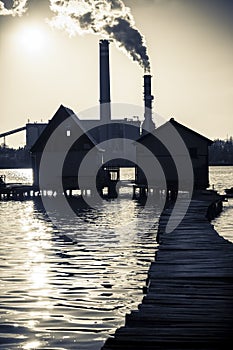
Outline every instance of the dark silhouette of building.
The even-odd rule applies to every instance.
[[[100,118],[103,122],[108,123],[111,121],[111,99],[110,78],[110,72],[109,51],[109,41],[107,40],[100,40],[99,47],[99,55],[100,55],[99,59],[100,71],[99,69],[100,75],[100,101],[99,99],[100,105]]]
[[[182,166],[189,157],[191,159],[193,171],[194,189],[205,189],[209,187],[208,152],[208,148],[212,143],[212,141],[187,127],[179,123],[172,118],[172,119],[158,128],[152,133],[147,133],[137,140],[138,143],[135,143],[137,151],[137,163],[140,164],[146,159],[146,164],[151,164],[154,157],[158,160],[165,175],[168,190],[175,191],[178,189],[178,175],[175,163],[176,158]],[[150,179],[145,179],[145,174],[140,167],[136,166],[136,184],[139,186],[147,186],[148,180],[154,188],[160,188],[161,184],[160,179],[156,174],[152,174]],[[180,147],[176,149],[176,139],[170,140],[174,147],[171,154],[166,147],[166,140],[174,136],[171,136],[171,127],[173,127],[178,133],[184,143],[184,148]],[[151,153],[149,153],[139,145],[145,146]],[[187,184],[189,183],[189,179],[187,177]],[[162,138],[165,142],[161,142]]]
[[[55,156],[60,153],[64,152],[72,137],[74,137],[63,166],[63,183],[65,189],[79,188],[78,179],[78,171],[84,157],[94,148],[93,157],[93,169],[88,169],[85,175],[87,188],[93,181],[97,164],[99,168],[99,189],[106,184],[107,178],[111,179],[111,173],[118,178],[114,181],[119,180],[119,167],[133,167],[147,156],[138,144],[144,145],[151,153],[151,157],[156,157],[160,163],[166,177],[168,189],[176,190],[178,185],[178,175],[173,156],[166,147],[166,138],[170,138],[169,131],[170,124],[177,131],[188,150],[188,154],[179,154],[179,159],[191,157],[194,175],[194,188],[199,189],[206,189],[209,185],[208,162],[208,148],[212,141],[179,123],[173,119],[156,129],[152,116],[152,108],[153,98],[151,88],[151,74],[144,75],[144,119],[142,124],[138,117],[116,119],[112,119],[111,104],[109,47],[109,41],[101,40],[99,45],[100,69],[100,106],[99,119],[81,119],[69,108],[60,106],[56,113],[48,123],[28,123],[25,127],[17,129],[2,135],[4,136],[27,129],[27,149],[31,148],[32,164],[35,186],[39,186],[39,173],[41,158],[47,143],[55,132],[57,136],[50,146],[49,152]],[[135,176],[137,185],[147,187],[147,182],[144,173],[140,167],[136,166]],[[150,183],[155,187],[161,186],[157,174],[151,173]],[[124,140],[130,140],[137,147],[132,147]],[[56,180],[47,187],[56,187]],[[159,138],[163,135],[163,143]],[[177,147],[174,143],[174,153]],[[150,164],[150,159],[146,164]]]
[[[41,134],[31,149],[33,174],[33,182],[34,186],[39,186],[39,177],[41,158],[44,152],[50,153],[53,160],[56,163],[67,149],[67,153],[63,167],[62,178],[63,185],[65,190],[70,189],[79,189],[78,176],[78,171],[81,163],[88,152],[94,147],[94,151],[92,157],[93,164],[99,168],[101,168],[103,161],[102,150],[98,148],[98,146],[92,136],[84,131],[80,121],[73,111],[61,105],[55,114]],[[84,181],[86,182],[86,189],[90,189],[89,184],[95,184],[96,173],[95,173],[93,165],[93,173],[92,168],[88,167],[85,174],[83,174]],[[58,181],[61,181],[61,179],[54,177],[50,183],[44,184],[46,190],[56,190]]]
[[[32,149],[31,148],[35,143],[47,125],[47,123],[27,123],[26,126],[26,149],[28,150]]]
[[[151,82],[152,76],[150,75],[144,75],[144,105],[145,109],[144,114],[144,120],[142,124],[142,134],[146,134],[148,132],[153,132],[155,129],[155,125],[152,119],[152,103],[154,99],[154,96],[152,95],[151,86]]]

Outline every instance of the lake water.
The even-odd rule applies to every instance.
[[[220,234],[233,243],[233,198],[229,198],[227,202],[224,202],[224,209],[219,217],[212,221],[212,223],[219,234]],[[210,169],[210,182],[211,188],[214,184],[215,191],[216,190],[221,194],[225,194],[223,189],[233,187],[233,166],[211,166]]]
[[[39,201],[0,201],[1,238],[0,249],[0,276],[1,280],[0,291],[0,349],[9,350],[19,349],[70,350],[99,350],[107,337],[114,333],[115,329],[124,324],[125,314],[131,310],[136,309],[143,296],[142,289],[145,283],[150,262],[154,260],[156,248],[156,235],[160,209],[155,206],[150,206],[144,212],[138,203],[124,192],[119,199],[109,202],[103,201],[98,211],[84,209],[79,211],[83,222],[66,222],[61,229],[55,228],[42,209]],[[233,167],[210,167],[210,183],[221,192],[227,187],[232,187]],[[224,213],[213,222],[220,233],[233,241],[232,227],[233,199],[224,204]],[[0,172],[6,174],[9,182],[31,183],[31,170],[5,170]]]
[[[1,279],[0,292],[0,349],[8,350],[19,349],[99,349],[109,335],[114,333],[115,329],[124,324],[125,314],[138,306],[143,296],[142,289],[145,283],[150,262],[154,259],[156,248],[156,236],[159,213],[158,207],[147,208],[147,212],[142,212],[142,206],[123,193],[119,199],[110,202],[102,201],[99,210],[80,210],[79,216],[84,220],[80,222],[65,222],[62,228],[56,229],[44,213],[38,201],[0,201],[1,238],[0,249],[0,273]],[[4,170],[8,181],[31,183],[31,170]]]

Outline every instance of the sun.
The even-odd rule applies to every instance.
[[[28,25],[24,27],[19,31],[18,39],[20,46],[28,52],[31,53],[38,53],[42,51],[45,47],[47,43],[47,37],[46,32],[43,27],[42,27],[38,25]]]

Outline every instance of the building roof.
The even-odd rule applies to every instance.
[[[178,122],[173,118],[171,118],[169,122],[175,127],[179,127],[188,132],[190,132],[198,137],[202,139],[211,145],[213,142],[212,140],[191,129]]]
[[[173,125],[176,129],[179,129],[179,128],[198,137],[209,144],[210,146],[213,142],[213,141],[206,137],[191,129],[178,122],[173,118],[170,119],[170,120],[162,125],[156,129],[155,130],[152,134],[155,136],[159,131],[164,129],[169,123]],[[147,133],[139,138],[136,142],[140,142],[146,138],[151,134],[149,133]],[[176,131],[180,132],[178,130]]]
[[[79,126],[83,133],[87,135],[87,136],[91,142],[99,151],[104,151],[98,147],[95,140],[94,139],[89,133],[85,131],[82,125],[82,123],[75,113],[70,109],[62,105],[61,105],[56,112],[51,120],[50,119],[47,125],[40,135],[35,143],[30,150],[31,153],[40,152],[42,152],[47,142],[54,131],[58,126],[70,117],[74,119],[76,124]]]

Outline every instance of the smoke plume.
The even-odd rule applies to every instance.
[[[27,6],[28,0],[14,0],[13,3],[12,8],[9,9],[5,7],[4,2],[0,1],[0,15],[7,15],[16,16],[20,16],[26,12],[27,10]]]
[[[117,46],[122,49],[135,61],[137,61],[146,72],[150,72],[150,65],[144,38],[136,27],[134,19],[131,13],[130,8],[126,7],[122,0],[50,0],[50,8],[56,14],[49,23],[54,27],[64,29],[71,35],[90,33],[99,34],[106,39],[113,39]]]
[[[98,34],[102,36],[103,38],[113,40],[119,48],[120,48],[142,67],[143,67],[146,72],[150,72],[150,65],[144,38],[136,27],[133,16],[129,7],[126,7],[122,0],[50,0],[50,8],[55,14],[53,18],[48,22],[54,27],[67,30],[66,31],[71,35],[90,33]],[[14,0],[11,9],[6,8],[3,1],[0,1],[0,15],[20,16],[27,11],[27,6],[28,0]]]

